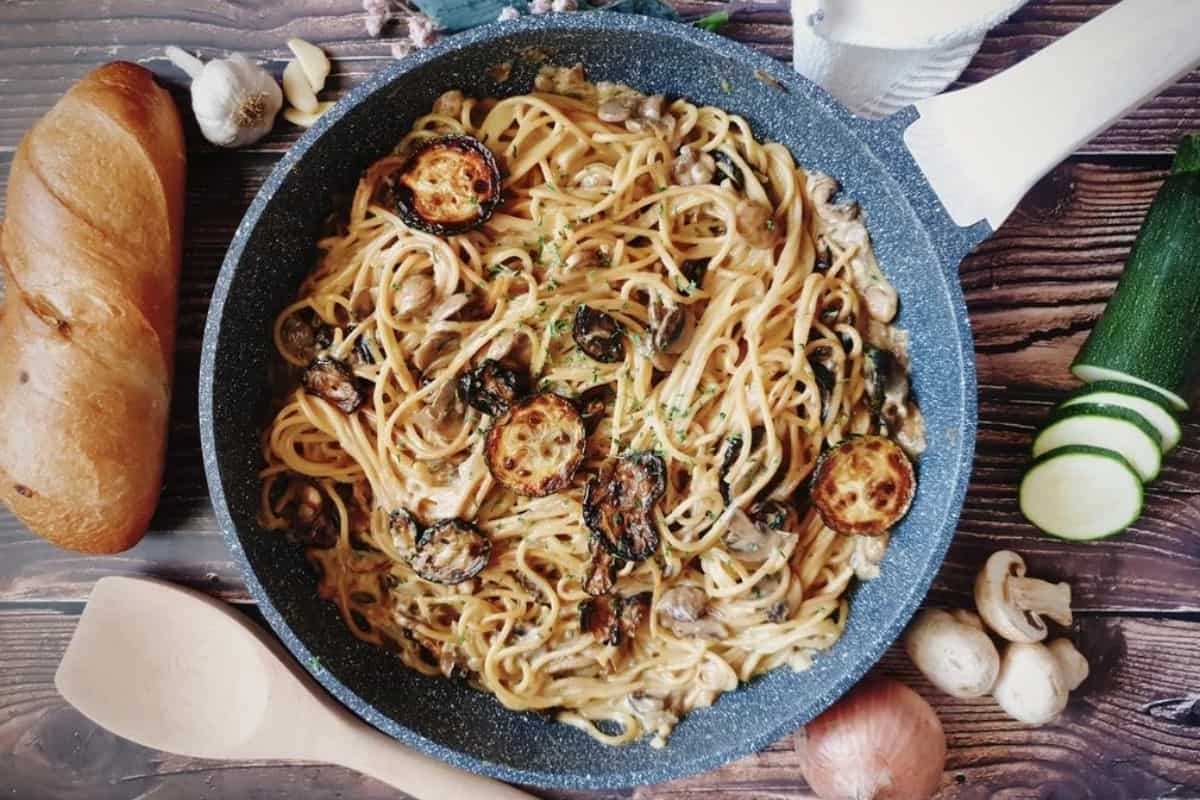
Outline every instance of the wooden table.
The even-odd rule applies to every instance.
[[[1066,367],[1114,287],[1131,242],[1182,132],[1200,129],[1200,76],[1198,71],[1094,140],[1035,188],[1009,222],[960,268],[976,339],[980,384],[980,426],[973,480],[954,546],[928,601],[936,605],[965,606],[974,573],[992,550],[1009,547],[1027,555],[1032,574],[1072,582],[1078,618],[1070,634],[1092,663],[1092,673],[1057,724],[1034,730],[1012,722],[989,700],[954,701],[933,692],[895,648],[878,667],[915,685],[936,706],[950,739],[943,797],[1200,798],[1200,417],[1188,419],[1183,443],[1149,493],[1143,518],[1125,536],[1085,546],[1064,544],[1037,534],[1018,514],[1015,489],[1034,427],[1073,382]],[[153,530],[138,547],[117,557],[91,558],[57,550],[27,532],[7,513],[0,517],[0,796],[20,798],[385,798],[396,793],[342,769],[313,764],[207,762],[155,752],[124,742],[91,724],[57,697],[51,678],[94,580],[112,573],[156,575],[244,604],[249,599],[215,527],[203,477],[195,409],[200,341],[211,288],[232,231],[263,178],[298,133],[285,123],[266,141],[236,153],[217,151],[200,140],[188,112],[190,156],[177,382],[166,486]],[[360,0],[297,0],[259,3],[110,0],[104,3],[7,1],[0,8],[0,172],[5,177],[20,135],[80,76],[100,62],[116,59],[138,60],[164,75],[187,107],[178,74],[160,56],[168,42],[217,53],[233,48],[269,60],[277,74],[288,56],[284,39],[297,35],[323,45],[335,59],[332,87],[340,94],[388,62],[388,44],[365,36]],[[759,754],[698,778],[627,792],[545,795],[563,798],[795,798],[806,796],[791,735]],[[1106,8],[1110,2],[1035,0],[989,37],[962,80],[976,82],[1023,58]],[[725,32],[775,57],[790,57],[790,21],[785,2],[749,5]],[[1148,702],[1181,697],[1174,720],[1148,712]],[[688,19],[722,4],[690,1],[678,5]]]

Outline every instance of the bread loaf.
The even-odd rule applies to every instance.
[[[171,97],[139,66],[118,61],[98,68],[79,81],[23,138],[12,161],[0,247],[6,294],[0,321],[0,499],[34,531],[64,548],[97,553],[117,552],[135,544],[146,531],[161,489],[171,383],[182,231],[185,148],[180,120]]]

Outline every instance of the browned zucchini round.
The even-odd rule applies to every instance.
[[[490,557],[491,543],[487,536],[471,523],[453,518],[439,521],[420,532],[417,537],[415,550],[409,563],[418,576],[429,582],[448,585],[461,583],[475,576],[486,567]]]
[[[610,384],[599,384],[584,391],[577,397],[575,402],[584,421],[585,426],[589,434],[595,431],[604,417],[608,415],[610,405],[617,395]]]
[[[665,492],[666,472],[664,461],[653,452],[637,452],[623,457],[607,466],[587,484],[583,507],[583,514],[586,525],[611,554],[626,561],[643,561],[658,549],[659,537],[653,517],[653,506]]]
[[[320,397],[347,413],[353,413],[364,402],[365,396],[356,377],[348,365],[339,360],[329,356],[321,356],[313,360],[302,376],[302,383],[307,393]]]
[[[615,363],[624,360],[625,351],[623,326],[609,314],[585,305],[580,305],[575,314],[572,332],[575,343],[589,357],[602,363]]]
[[[441,236],[462,233],[480,227],[491,215],[501,198],[501,176],[493,155],[481,141],[465,135],[454,135],[434,139],[421,145],[392,177],[392,190],[398,213],[409,226],[428,233]]]
[[[485,456],[491,474],[500,483],[518,494],[531,497],[545,496],[568,486],[583,459],[586,445],[586,430],[579,412],[571,401],[552,393],[541,393],[517,402],[495,421],[486,438]]]
[[[799,516],[796,510],[790,505],[771,499],[755,503],[749,510],[749,516],[756,523],[774,530],[798,531]]]
[[[587,594],[594,596],[599,596],[611,592],[616,582],[616,573],[620,562],[598,541],[598,537],[593,534],[589,539],[589,550],[590,558],[588,570],[583,581],[582,587]]]
[[[810,498],[827,526],[840,533],[876,536],[884,534],[906,514],[914,497],[916,484],[913,466],[899,445],[882,436],[865,436],[849,439],[825,454],[816,468]]]
[[[512,369],[493,359],[487,359],[476,368],[465,374],[459,379],[458,388],[460,397],[469,405],[482,413],[493,416],[500,416],[514,403],[529,392],[529,380],[526,374]]]
[[[641,624],[648,618],[651,598],[651,593],[645,592],[627,597],[615,596],[596,597],[580,604],[580,627],[583,632],[594,634],[598,642],[605,645],[616,646],[632,642]]]

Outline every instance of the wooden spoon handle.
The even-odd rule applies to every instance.
[[[534,796],[500,782],[469,773],[413,751],[396,741],[362,724],[341,726],[335,741],[325,740],[330,749],[323,757],[381,781],[410,795],[417,800],[536,800]]]

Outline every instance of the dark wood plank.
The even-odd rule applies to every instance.
[[[99,63],[116,59],[135,60],[158,72],[186,106],[182,74],[161,56],[163,44],[174,43],[212,55],[238,49],[262,60],[278,75],[290,55],[283,44],[290,35],[304,37],[325,47],[336,60],[326,96],[337,97],[391,61],[387,39],[369,40],[363,26],[364,13],[359,0],[309,0],[287,3],[248,4],[224,0],[186,9],[183,4],[147,4],[132,0],[115,0],[99,5],[54,1],[7,3],[0,20],[0,66],[6,79],[0,85],[0,151],[13,149],[23,132],[82,74]],[[979,81],[1018,61],[1110,6],[1115,0],[1063,2],[1035,0],[991,35],[962,79],[964,83]],[[1086,146],[1086,152],[1168,152],[1186,131],[1200,126],[1200,72],[1196,72]],[[725,33],[783,61],[791,58],[791,30],[786,0],[766,0],[745,4]],[[254,148],[279,152],[296,140],[299,130],[281,121],[274,133]],[[691,18],[725,5],[712,0],[675,3],[686,17]],[[209,149],[196,132],[189,115],[189,140],[195,148]]]
[[[1142,707],[1155,700],[1200,692],[1200,622],[1155,621],[1089,616],[1079,621],[1071,636],[1093,664],[1093,677],[1076,692],[1064,717],[1052,726],[1034,729],[1012,722],[987,699],[964,701],[940,696],[916,674],[901,651],[893,649],[877,669],[912,684],[935,706],[946,730],[949,748],[942,799],[969,800],[1001,796],[1056,798],[1119,798],[1186,797],[1200,791],[1199,730],[1148,715]],[[130,800],[143,797],[390,798],[398,794],[344,769],[315,764],[214,762],[164,754],[129,743],[93,725],[63,701],[53,689],[53,674],[77,620],[77,610],[0,610],[0,754],[0,785],[24,800]],[[704,776],[638,790],[631,795],[639,800],[760,800],[765,797],[794,800],[809,796],[799,775],[796,738],[789,735],[760,753]],[[630,795],[625,792],[575,793],[553,792],[542,795],[567,800],[609,800]]]

